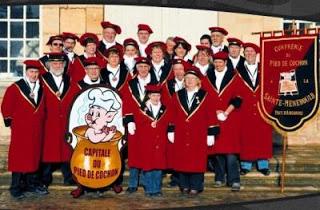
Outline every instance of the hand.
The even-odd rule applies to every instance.
[[[128,125],[128,132],[130,135],[134,135],[135,134],[136,126],[134,122],[129,122]]]
[[[209,147],[214,145],[215,141],[215,137],[216,136],[211,135],[207,136],[207,144]]]
[[[174,132],[168,132],[167,136],[169,141],[172,143],[174,143]]]
[[[217,111],[217,119],[220,121],[225,121],[227,118],[228,117],[226,113],[224,112],[220,112],[218,113]]]

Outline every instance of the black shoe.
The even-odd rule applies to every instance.
[[[137,188],[135,187],[128,187],[126,191],[126,193],[131,194],[137,191]]]
[[[170,181],[167,186],[169,188],[177,187],[178,185],[178,183],[174,181]]]
[[[44,186],[32,186],[34,187],[29,187],[27,190],[27,192],[30,192],[34,194],[41,195],[45,195],[49,194],[49,193],[46,187]]]
[[[15,191],[17,192],[10,192],[11,196],[16,199],[22,199],[26,197],[23,192],[19,191]]]
[[[251,171],[247,169],[241,169],[240,171],[240,175],[245,175]]]
[[[259,170],[263,175],[268,176],[269,176],[271,172],[270,169],[262,169],[260,170]]]

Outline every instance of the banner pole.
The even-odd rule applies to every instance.
[[[282,159],[281,177],[281,193],[284,193],[285,183],[285,172],[286,166],[285,168],[286,162],[286,155],[287,139],[287,135],[283,135],[283,144]]]

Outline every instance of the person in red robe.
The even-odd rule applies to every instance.
[[[72,33],[67,32],[63,32],[62,34],[63,42],[63,52],[67,55],[68,59],[69,63],[68,61],[69,67],[68,65],[68,70],[72,68],[73,65],[75,60],[78,56],[74,51],[74,49],[76,45],[77,41],[79,41],[79,37],[76,35]]]
[[[145,104],[142,105],[137,113],[133,116],[136,126],[136,130],[133,134],[138,136],[136,140],[143,148],[139,157],[138,161],[142,171],[144,183],[145,195],[153,197],[162,196],[161,190],[162,176],[162,171],[167,168],[166,152],[167,138],[167,132],[169,120],[168,110],[167,110],[166,106],[161,103],[161,85],[147,85],[146,88],[148,99]]]
[[[227,185],[230,186],[232,191],[240,191],[240,179],[238,159],[238,155],[240,152],[240,115],[239,111],[242,101],[241,95],[239,91],[240,87],[240,79],[237,74],[232,68],[228,68],[227,65],[228,53],[222,51],[213,55],[214,63],[215,68],[207,72],[207,77],[203,80],[204,88],[215,98],[215,102],[217,111],[217,117],[219,121],[221,131],[214,146],[208,150],[210,157],[214,155],[215,183],[214,187],[221,187],[225,185],[225,181],[227,177]]]
[[[140,107],[146,102],[148,98],[146,92],[145,86],[149,84],[157,84],[157,79],[150,74],[151,63],[149,59],[144,57],[136,57],[136,63],[137,75],[132,79],[128,81],[128,91],[125,92],[123,96],[124,100],[123,109],[123,114],[125,117],[124,121],[127,128],[128,150],[129,181],[127,190],[125,191],[128,193],[133,193],[137,191],[141,166],[140,165],[139,158],[141,146],[138,141],[137,136],[133,134],[136,128],[135,124],[133,122],[133,117],[135,113],[139,112]]]
[[[123,46],[119,43],[115,41],[117,34],[121,34],[121,28],[120,26],[115,24],[108,21],[102,21],[101,24],[102,29],[102,34],[103,38],[102,39],[99,43],[98,49],[99,53],[103,54],[105,50],[106,50],[111,47],[116,45],[119,46]]]
[[[139,46],[136,40],[135,40],[131,38],[128,38],[124,40],[123,45],[124,48],[123,57],[122,63],[126,66],[127,70],[131,73],[130,74],[132,78],[136,73],[135,66],[135,58],[139,57],[140,55]]]
[[[97,48],[99,45],[99,41],[97,35],[93,33],[84,33],[80,38],[80,43],[84,48],[84,53],[76,58],[73,63],[68,72],[68,74],[70,77],[72,82],[75,83],[83,79],[86,74],[84,65],[83,64],[84,60],[91,57],[96,57],[102,60],[101,62],[105,60],[104,59],[103,56],[99,53],[97,52]]]
[[[44,139],[42,155],[42,181],[47,187],[52,181],[52,173],[60,166],[64,179],[64,184],[69,185],[74,183],[71,172],[69,163],[72,152],[72,148],[67,142],[66,136],[69,110],[75,94],[70,87],[70,77],[66,74],[63,73],[64,59],[64,54],[60,53],[49,53],[49,71],[43,75],[43,84],[45,103],[45,108],[46,114],[44,124]]]
[[[37,176],[37,171],[39,167],[41,155],[43,124],[45,113],[43,91],[39,79],[39,71],[42,67],[39,61],[33,60],[27,60],[23,62],[26,64],[26,70],[25,77],[14,83],[6,89],[1,106],[1,110],[4,120],[5,127],[10,127],[11,131],[11,138],[8,157],[8,170],[12,172],[12,176],[10,190],[10,194],[15,198],[19,199],[25,197],[24,192],[31,192],[39,195],[48,194],[48,192],[45,188],[41,186]],[[20,184],[24,182],[25,188]]]
[[[265,175],[269,175],[270,171],[268,161],[272,156],[272,126],[265,122],[261,116],[258,109],[258,105],[260,94],[259,65],[256,59],[260,49],[258,46],[252,43],[244,43],[244,54],[245,58],[244,65],[240,68],[238,70],[241,80],[242,88],[242,97],[245,102],[241,109],[241,115],[243,119],[246,119],[246,123],[241,123],[241,148],[240,152],[241,168],[240,174],[245,175],[252,169],[252,164],[256,162],[258,171]]]
[[[201,88],[201,71],[196,67],[192,66],[187,69],[184,79],[185,81],[185,87],[176,93],[173,97],[170,108],[171,110],[169,114],[171,118],[170,122],[171,126],[168,130],[168,139],[173,145],[173,149],[168,156],[169,160],[168,161],[171,168],[179,173],[179,183],[182,194],[189,194],[191,197],[203,191],[203,184],[204,176],[207,166],[207,153],[208,147],[212,147],[215,141],[215,137],[219,132],[219,128],[215,113],[216,111],[214,106],[215,104],[207,91]]]

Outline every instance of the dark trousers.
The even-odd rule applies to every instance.
[[[124,172],[125,172],[125,163],[126,165],[125,161],[128,157],[128,149],[127,145],[120,151],[121,159],[121,165],[122,165],[119,177],[118,176],[117,180],[112,184],[116,186],[122,185]]]
[[[39,178],[37,175],[37,173],[28,173],[12,172],[11,185],[9,190],[12,195],[16,195],[24,191],[31,191],[36,187],[40,185]]]
[[[180,172],[179,174],[179,178],[180,188],[185,189],[195,190],[199,191],[203,191],[204,185],[203,187],[204,177],[204,173],[192,173]]]
[[[239,166],[237,155],[233,154],[226,154],[222,155],[216,155],[215,158],[215,181],[218,181],[225,182],[225,177],[227,177],[227,184],[231,186],[234,183],[240,183],[240,179]]]
[[[40,170],[40,175],[42,184],[49,186],[52,182],[53,178],[52,176],[53,172],[59,168],[60,166],[64,179],[64,183],[67,184],[71,183],[73,182],[71,169],[70,168],[70,163],[68,162],[63,162],[61,163],[42,163]]]

